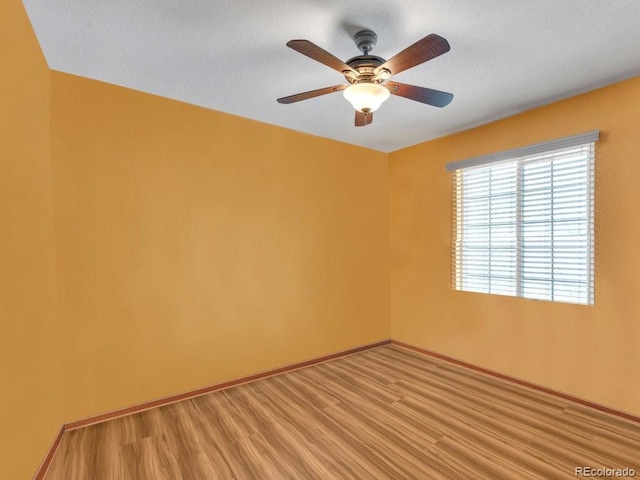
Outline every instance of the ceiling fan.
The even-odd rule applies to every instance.
[[[437,107],[443,107],[449,104],[453,98],[453,94],[432,89],[388,81],[391,76],[444,54],[451,49],[447,40],[435,34],[431,34],[416,42],[388,60],[370,54],[377,41],[377,36],[372,30],[362,30],[355,34],[354,40],[359,50],[364,53],[344,62],[311,42],[307,40],[291,40],[286,45],[294,50],[330,67],[344,75],[348,83],[305,92],[277,99],[280,104],[288,104],[343,90],[343,95],[355,108],[355,126],[365,126],[372,123],[373,113],[392,94]]]

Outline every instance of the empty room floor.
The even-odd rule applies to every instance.
[[[632,468],[640,476],[640,424],[620,418],[396,346],[387,345],[323,363],[65,433],[45,479],[49,480],[112,479],[158,480],[197,479],[492,479],[551,479],[576,478],[576,468]]]

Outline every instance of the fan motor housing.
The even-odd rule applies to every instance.
[[[369,55],[360,55],[347,60],[345,63],[350,67],[357,72],[357,75],[347,72],[345,74],[345,78],[351,83],[371,82],[380,83],[389,77],[389,72],[385,69],[384,69],[376,75],[375,70],[376,68],[385,63],[385,59],[377,56]]]
[[[369,55],[360,55],[347,60],[345,63],[349,66],[355,70],[364,67],[375,68],[384,63],[385,59],[377,56]]]

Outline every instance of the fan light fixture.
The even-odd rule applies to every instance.
[[[289,104],[341,91],[355,109],[354,126],[362,127],[372,124],[373,114],[390,95],[400,96],[421,103],[443,108],[453,100],[453,94],[428,88],[388,81],[391,76],[435,58],[449,51],[450,46],[447,40],[435,34],[430,34],[406,48],[388,60],[370,54],[377,41],[377,36],[372,30],[362,30],[353,35],[356,46],[363,53],[344,62],[308,40],[300,39],[290,40],[286,45],[290,48],[333,69],[344,76],[347,83],[327,87],[278,98],[277,102],[281,104]]]
[[[352,84],[344,90],[343,95],[352,105],[356,110],[364,113],[373,112],[379,108],[383,102],[389,98],[390,92],[387,88],[377,83],[358,83]]]

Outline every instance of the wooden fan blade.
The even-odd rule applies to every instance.
[[[327,94],[343,90],[348,86],[346,85],[335,85],[337,86],[328,87],[311,91],[301,93],[277,99],[277,102],[283,104],[289,104],[308,99]]]
[[[345,63],[320,47],[307,40],[290,40],[286,45],[296,51],[330,67],[331,68],[341,73],[348,71],[358,74],[354,70]]]
[[[450,46],[447,40],[435,34],[430,34],[402,51],[375,69],[374,72],[376,74],[385,69],[389,71],[394,75],[432,59],[449,51]]]
[[[365,126],[371,124],[373,120],[373,112],[364,113],[356,110],[355,115],[355,126]]]
[[[426,104],[438,107],[443,107],[449,104],[453,98],[453,94],[437,90],[394,82],[386,82],[385,86],[389,89],[392,94],[400,96]]]

